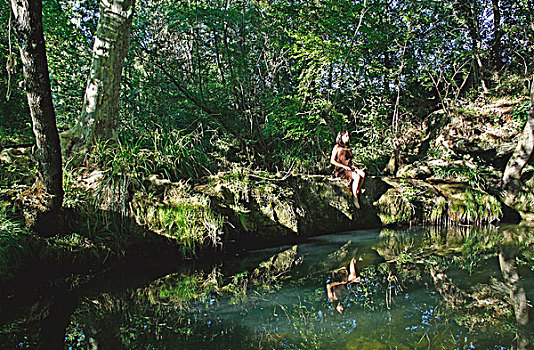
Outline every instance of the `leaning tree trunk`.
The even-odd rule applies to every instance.
[[[92,145],[95,141],[100,139],[104,140],[116,138],[119,113],[119,96],[123,62],[128,50],[130,41],[130,31],[135,5],[135,0],[100,0],[100,15],[93,50],[93,59],[85,92],[83,109],[79,120],[74,130],[74,137],[83,142],[88,146]]]
[[[36,157],[38,161],[39,177],[38,183],[44,190],[45,196],[38,196],[46,201],[40,201],[39,212],[44,213],[49,217],[57,214],[62,205],[64,192],[62,186],[62,162],[58,131],[56,125],[56,118],[52,98],[50,82],[43,31],[42,18],[42,0],[11,0],[11,6],[15,21],[14,29],[17,37],[24,75],[24,84],[28,101],[36,143]],[[33,194],[39,195],[39,192]]]
[[[514,152],[508,162],[503,175],[503,182],[504,198],[507,204],[512,204],[516,200],[519,190],[521,182],[521,172],[529,160],[533,152],[534,146],[534,75],[532,80],[530,83],[530,101],[531,103],[527,121],[525,127]]]

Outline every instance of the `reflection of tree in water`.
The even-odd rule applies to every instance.
[[[213,348],[225,348],[224,344],[239,344],[243,342],[243,337],[251,337],[251,332],[247,327],[237,322],[223,322],[216,314],[211,312],[213,304],[220,300],[231,304],[239,304],[246,299],[249,288],[265,291],[278,289],[291,268],[300,263],[296,245],[259,263],[256,268],[227,277],[223,275],[220,268],[216,266],[210,272],[176,273],[157,279],[145,287],[123,291],[118,293],[105,293],[92,298],[84,299],[75,314],[67,335],[72,345],[76,344],[91,348],[106,349],[155,347],[160,348],[193,347],[196,343],[207,349],[207,343],[213,343]],[[277,335],[264,332],[253,336],[255,341],[268,344],[277,339]],[[219,338],[225,343],[216,343],[215,338]]]
[[[121,303],[111,303],[118,312],[108,310],[101,314],[94,311],[86,312],[97,321],[79,318],[85,329],[105,318],[108,331],[113,328],[123,347],[142,347],[157,343],[159,348],[201,344],[203,348],[231,347],[240,344],[239,348],[275,348],[284,345],[299,348],[321,348],[321,344],[351,348],[362,346],[419,347],[428,340],[428,346],[455,346],[455,341],[461,341],[459,333],[450,338],[450,325],[441,324],[440,317],[451,319],[468,334],[472,334],[484,344],[484,334],[499,334],[505,329],[517,329],[519,348],[528,348],[528,314],[523,306],[528,302],[525,290],[510,284],[520,276],[514,258],[506,258],[500,263],[500,246],[508,236],[528,237],[520,233],[504,233],[498,230],[481,235],[475,230],[458,229],[445,238],[442,231],[423,232],[418,237],[405,232],[383,231],[378,242],[372,247],[357,245],[348,242],[318,261],[306,261],[306,257],[299,256],[296,246],[262,261],[255,266],[226,278],[218,267],[207,273],[169,275],[154,282],[145,288],[121,297]],[[284,304],[271,295],[284,292],[284,288],[294,284],[304,286],[342,265],[353,256],[359,260],[363,282],[346,298],[346,312],[342,317],[327,306],[324,288],[319,282],[312,292],[294,295],[291,304]],[[442,301],[437,304],[431,302],[427,309],[411,310],[411,304],[395,295],[393,288],[404,286],[407,294],[425,283],[432,286]],[[402,315],[420,314],[424,321],[405,339],[399,339],[394,329],[406,327]],[[260,315],[252,318],[256,324],[247,325],[240,319],[224,318],[224,313],[234,313],[251,318],[249,311]],[[389,306],[396,313],[383,324],[371,324],[378,314],[384,317]],[[366,335],[355,332],[352,336],[340,337],[347,329],[369,329]],[[484,267],[485,274],[475,275],[476,267]],[[95,307],[101,303],[86,301],[86,306]],[[518,251],[518,257],[526,257],[522,251]],[[213,304],[227,305],[217,309]],[[503,335],[502,341],[512,341]]]
[[[509,301],[514,310],[516,320],[517,322],[518,348],[519,350],[528,349],[534,344],[532,341],[531,336],[533,330],[532,328],[529,334],[529,310],[531,307],[527,298],[524,287],[519,274],[516,262],[517,253],[511,247],[503,247],[499,253],[499,262],[502,275],[508,294]]]
[[[414,273],[418,269],[428,276],[437,292],[442,296],[441,313],[452,316],[458,324],[468,327],[470,332],[481,332],[489,330],[499,333],[504,329],[517,328],[517,349],[529,349],[532,345],[532,323],[529,318],[529,312],[532,307],[522,284],[516,261],[520,258],[531,270],[525,269],[532,280],[534,235],[532,228],[518,226],[480,231],[475,227],[450,229],[444,232],[442,228],[430,228],[424,235],[419,246],[414,245],[415,240],[407,239],[402,231],[389,231],[381,233],[381,240],[377,248],[380,254],[389,260],[397,263],[400,279],[408,284],[411,278],[421,278]],[[473,276],[474,267],[486,265],[485,276]],[[497,259],[502,277],[498,275],[499,270],[487,272],[489,267],[497,266]]]
[[[129,287],[83,297],[68,326],[66,345],[75,348],[243,348],[323,348],[325,344],[341,348],[400,348],[453,347],[467,335],[471,335],[484,346],[496,341],[516,343],[509,335],[516,331],[518,335],[517,347],[525,349],[532,345],[529,311],[529,290],[520,280],[533,281],[532,256],[533,236],[532,230],[524,229],[486,231],[481,234],[475,230],[458,229],[445,237],[442,230],[425,230],[419,232],[383,230],[377,242],[357,243],[357,238],[339,243],[330,242],[321,254],[294,246],[279,253],[260,258],[257,253],[253,263],[244,266],[240,260],[230,268],[217,265],[198,270],[175,273]],[[345,311],[342,316],[332,309],[326,297],[325,284],[331,271],[345,265],[351,258],[356,258],[363,282],[350,292],[345,302]],[[507,243],[520,247],[516,250],[500,249]],[[425,299],[417,299],[418,292]]]

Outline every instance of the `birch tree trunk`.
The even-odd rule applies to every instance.
[[[52,197],[46,200],[46,206],[39,211],[57,213],[62,205],[64,192],[62,186],[62,163],[61,152],[52,97],[49,73],[43,32],[42,17],[42,0],[11,0],[11,7],[15,21],[14,29],[17,37],[20,54],[23,67],[24,83],[28,101],[36,143],[36,157],[38,161],[39,177],[38,182],[43,185],[45,192]]]
[[[93,58],[84,97],[84,102],[81,115],[75,128],[75,137],[88,146],[92,145],[98,139],[106,140],[116,138],[119,115],[119,98],[123,61],[128,51],[130,40],[130,32],[135,5],[135,0],[99,0],[100,17],[93,47]]]
[[[530,84],[530,101],[531,103],[526,124],[515,150],[508,162],[503,175],[503,181],[504,199],[507,204],[513,204],[517,196],[521,182],[521,172],[529,160],[533,152],[534,146],[534,76]]]

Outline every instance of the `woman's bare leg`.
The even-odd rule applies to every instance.
[[[357,172],[359,173],[360,179],[359,184],[358,182],[357,192],[359,195],[365,176],[365,172],[362,170],[358,169]]]
[[[352,190],[353,196],[357,198],[359,193],[359,189],[361,186],[361,182],[362,178],[361,177],[358,173],[354,172],[352,172],[352,176],[353,180],[352,185]]]
[[[349,272],[348,281],[349,283],[353,281],[357,278],[356,269],[356,259],[354,258],[352,258],[350,263],[349,266]]]

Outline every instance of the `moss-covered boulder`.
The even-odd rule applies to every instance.
[[[402,166],[397,172],[396,176],[402,178],[413,178],[424,179],[429,177],[433,174],[431,168],[427,165],[417,161],[416,162]]]
[[[446,219],[453,223],[471,224],[490,223],[502,219],[504,204],[494,197],[484,191],[471,187],[465,183],[441,181],[433,184],[440,192],[447,201],[447,206]]]
[[[347,182],[326,176],[316,175],[294,175],[283,177],[261,173],[256,173],[244,170],[239,170],[229,173],[220,173],[207,179],[203,184],[196,186],[195,190],[210,197],[217,210],[227,217],[230,230],[239,235],[239,238],[252,237],[268,240],[290,238],[297,235],[308,236],[361,228],[378,227],[381,223],[373,204],[376,199],[387,190],[388,185],[378,178],[369,178],[364,181],[364,192],[357,201],[352,198]]]
[[[505,205],[495,197],[480,189],[474,188],[464,182],[460,182],[431,179],[427,181],[412,179],[387,178],[383,180],[392,187],[377,201],[378,214],[383,224],[401,224],[405,223],[422,224],[477,224],[490,223],[508,219],[505,215]]]
[[[73,230],[92,240],[108,247],[115,253],[141,255],[177,251],[189,256],[203,248],[220,245],[223,240],[223,217],[212,209],[209,196],[193,191],[191,185],[185,182],[172,182],[153,175],[141,180],[137,180],[129,174],[110,174],[97,170],[79,176],[78,181],[68,182],[66,205],[72,205],[76,215]]]
[[[474,224],[491,223],[505,218],[504,211],[505,206],[497,198],[482,190],[471,187],[468,183],[433,179],[428,180],[405,178],[381,177],[367,177],[364,182],[363,191],[358,200],[352,198],[347,182],[327,176],[317,175],[292,175],[284,177],[242,169],[233,172],[221,173],[207,178],[203,184],[195,186],[194,190],[209,197],[215,211],[224,216],[232,239],[258,241],[269,240],[282,242],[286,239],[290,240],[297,236],[307,236],[358,229],[381,227],[385,225],[406,224]]]
[[[189,251],[193,252],[197,247],[201,247],[208,243],[215,245],[220,244],[222,240],[222,216],[212,210],[209,197],[199,193],[193,193],[188,185],[182,182],[172,183],[152,181],[152,185],[145,190],[135,192],[130,203],[130,214],[140,226],[176,242],[183,247],[185,252]]]
[[[447,203],[445,199],[433,185],[423,180],[395,178],[384,178],[384,181],[391,186],[386,193],[381,196],[375,204],[382,224],[386,225],[397,224],[406,224],[413,223],[417,224],[428,223],[434,223],[439,224],[446,213],[447,207]]]

